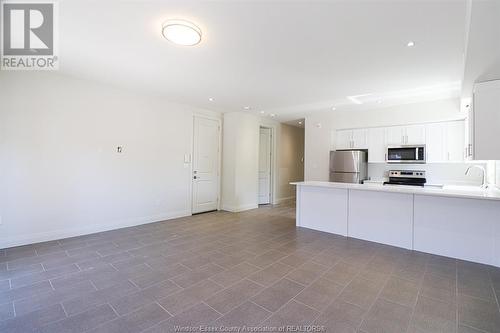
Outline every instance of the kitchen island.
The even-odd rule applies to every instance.
[[[297,201],[296,220],[297,226],[414,250],[492,265],[500,267],[500,191],[496,189],[485,190],[473,187],[447,186],[440,188],[427,188],[407,186],[386,186],[375,184],[359,184],[307,181],[292,184],[297,186]]]

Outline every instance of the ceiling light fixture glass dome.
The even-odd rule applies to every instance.
[[[162,33],[165,38],[170,41],[178,45],[187,46],[192,46],[200,43],[202,35],[201,29],[197,26],[191,22],[184,20],[176,19],[165,21],[162,25]]]

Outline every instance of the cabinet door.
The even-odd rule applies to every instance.
[[[447,161],[464,161],[465,139],[465,126],[464,121],[455,121],[451,122],[445,123],[446,129],[446,157],[445,155]]]
[[[352,148],[359,149],[367,149],[368,147],[368,143],[367,132],[369,132],[365,129],[356,129],[352,131]]]
[[[386,141],[387,145],[400,145],[404,144],[403,139],[403,129],[405,128],[398,126],[393,126],[395,127],[390,127],[386,128]]]
[[[427,163],[442,162],[447,160],[446,147],[445,141],[446,137],[446,123],[434,123],[426,125],[426,141]]]
[[[372,128],[368,130],[368,159],[370,163],[381,163],[385,162],[386,158],[386,143],[385,136],[386,128]]]
[[[352,130],[339,130],[337,131],[336,140],[336,145],[335,145],[337,150],[344,149],[351,149],[352,147]]]
[[[412,125],[410,126],[406,126],[405,131],[405,144],[424,144],[425,142],[425,125]]]
[[[499,135],[500,113],[500,79],[486,82],[478,83],[474,87],[473,104],[473,160],[500,160],[500,140]]]

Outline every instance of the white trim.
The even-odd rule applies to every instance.
[[[234,206],[228,205],[224,205],[222,206],[222,210],[228,211],[231,212],[239,212],[254,209],[258,208],[258,205],[256,204],[248,204],[246,205]]]
[[[191,154],[190,177],[190,200],[191,214],[193,214],[193,177],[194,155],[194,151],[195,119],[196,117],[201,118],[217,121],[218,123],[218,173],[217,177],[218,187],[218,194],[217,192],[218,199],[217,206],[217,210],[221,210],[222,176],[221,171],[222,173],[222,126],[223,126],[221,117],[213,116],[201,113],[195,112],[193,115],[193,128],[191,140]]]
[[[275,200],[275,204],[280,204],[285,203],[289,201],[295,200],[297,196],[293,195],[292,196],[280,198],[278,198]]]
[[[279,204],[276,197],[277,189],[277,179],[276,181],[277,173],[277,125],[267,124],[261,121],[259,127],[259,131],[261,127],[262,128],[269,128],[271,131],[271,143],[272,147],[271,148],[272,152],[271,171],[271,193],[270,204]],[[258,192],[257,194],[257,203],[258,201]],[[257,176],[257,182],[258,180],[258,174]]]
[[[191,211],[175,211],[162,214],[132,218],[123,220],[113,221],[109,224],[97,223],[80,228],[64,229],[59,229],[51,231],[27,234],[0,242],[0,249],[10,247],[37,243],[85,235],[128,227],[158,222],[182,217],[191,216]]]

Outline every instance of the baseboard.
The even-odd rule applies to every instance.
[[[279,198],[275,199],[274,205],[275,204],[281,204],[288,203],[294,201],[296,197],[294,196],[288,196],[290,197]]]
[[[46,232],[36,233],[24,235],[12,239],[0,241],[0,249],[49,241],[91,234],[106,231],[129,227],[151,223],[183,217],[191,215],[191,211],[179,211],[168,213],[122,220],[120,221],[115,221],[110,224],[95,224],[80,228],[62,229]]]
[[[236,206],[226,205],[223,204],[222,206],[222,210],[228,211],[231,212],[239,212],[254,209],[258,208],[258,205],[256,204],[252,204]]]

